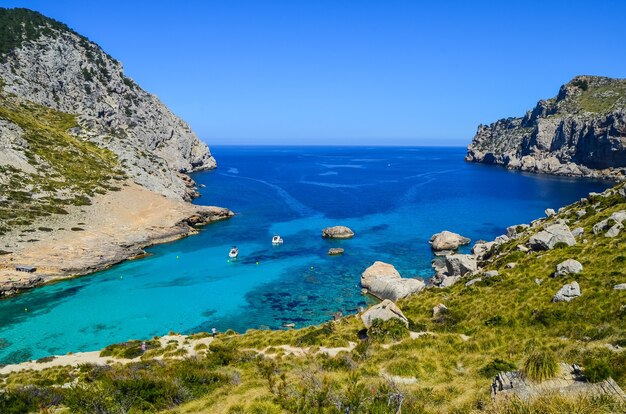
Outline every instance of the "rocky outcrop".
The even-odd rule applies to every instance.
[[[469,244],[471,240],[456,233],[448,231],[443,231],[443,232],[435,234],[431,238],[429,242],[431,247],[434,251],[452,251],[457,250],[459,246]]]
[[[14,25],[6,30],[14,36],[14,46],[0,57],[0,76],[4,93],[68,114],[76,114],[77,125],[71,129],[72,135],[83,141],[108,149],[116,154],[122,168],[131,179],[149,189],[173,198],[189,200],[195,194],[178,174],[214,168],[216,164],[206,144],[201,141],[186,123],[174,114],[155,96],[145,91],[123,72],[122,64],[103,51],[99,46],[60,23],[25,9],[1,9],[0,13],[10,15]],[[0,157],[0,165],[10,165],[27,172],[23,148],[14,138]],[[21,133],[14,123],[3,121],[0,125],[0,146],[7,133],[16,138]]]
[[[349,228],[345,226],[334,226],[332,227],[327,227],[322,230],[322,237],[325,238],[342,239],[346,239],[354,237],[354,232]]]
[[[572,246],[577,243],[568,226],[564,224],[553,224],[548,226],[543,230],[530,237],[529,242],[531,249],[536,250],[550,250],[555,248],[558,244],[563,243],[568,246]]]
[[[581,296],[581,291],[578,283],[575,280],[574,282],[564,285],[555,295],[552,300],[552,302],[569,302],[577,297]]]
[[[425,288],[425,284],[422,280],[411,278],[402,278],[393,265],[377,261],[363,272],[361,276],[361,283],[362,287],[367,289],[369,293],[382,300],[387,299],[395,301],[420,291]]]
[[[583,268],[582,264],[575,260],[571,259],[567,259],[556,266],[556,270],[553,277],[559,277],[571,274],[577,274],[582,272]]]
[[[622,210],[612,214],[606,219],[602,220],[594,225],[592,229],[593,234],[598,234],[605,231],[605,236],[610,238],[618,236],[623,227],[623,222],[626,221],[626,211]]]
[[[539,101],[535,108],[527,112],[523,117],[502,119],[489,125],[481,125],[468,148],[466,161],[501,165],[510,169],[561,175],[623,179],[626,169],[626,80],[592,76],[579,76],[562,86],[556,98]]]
[[[459,254],[455,254],[446,256],[446,268],[448,276],[463,276],[467,273],[477,271],[477,263],[475,255]]]
[[[392,319],[396,319],[400,321],[408,327],[408,320],[395,303],[387,299],[380,303],[371,307],[361,315],[361,319],[366,327],[366,328],[370,328],[375,320],[379,320],[386,321]]]

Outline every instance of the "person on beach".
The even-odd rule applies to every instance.
[[[215,327],[214,326],[211,330],[212,336],[215,337],[217,333],[217,331]]]
[[[144,340],[141,345],[141,349],[144,354],[146,351],[146,343]]]

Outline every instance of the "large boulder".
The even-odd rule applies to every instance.
[[[559,243],[564,243],[569,246],[575,245],[576,241],[568,226],[564,224],[554,224],[548,226],[543,230],[530,237],[529,242],[530,247],[534,250],[551,250]]]
[[[385,321],[392,319],[398,319],[408,327],[408,320],[399,308],[390,300],[386,299],[380,303],[371,307],[362,314],[361,318],[366,328],[370,328],[374,321],[374,320],[379,319]]]
[[[577,274],[582,272],[583,268],[582,264],[577,261],[572,259],[568,259],[560,263],[556,267],[556,271],[553,276],[557,277],[564,276],[570,274]]]
[[[612,214],[610,217],[597,223],[592,227],[592,231],[595,235],[607,230],[611,229],[615,235],[609,235],[606,237],[614,237],[618,234],[621,227],[622,222],[626,221],[626,210],[622,210]]]
[[[477,242],[472,248],[471,252],[479,258],[481,259],[484,258],[495,245],[496,243],[492,241],[493,242],[487,242],[481,241],[483,242]]]
[[[449,276],[462,276],[469,272],[473,272],[477,270],[477,261],[475,255],[461,254],[454,254],[446,256],[446,266],[447,272]]]
[[[377,261],[363,272],[361,276],[361,285],[365,288],[373,295],[382,300],[387,299],[395,301],[420,291],[425,287],[424,281],[413,278],[402,278],[393,265]]]
[[[435,251],[441,251],[448,250],[452,251],[457,249],[459,246],[469,244],[471,240],[456,233],[448,231],[443,231],[443,232],[435,234],[431,238],[429,242],[431,247]]]
[[[555,295],[552,300],[552,302],[568,302],[582,295],[578,284],[575,280],[574,282],[564,285]]]
[[[326,238],[341,239],[346,239],[354,237],[354,232],[349,228],[345,226],[334,226],[332,227],[327,227],[322,230],[322,237]]]

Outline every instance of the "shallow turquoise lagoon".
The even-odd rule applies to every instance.
[[[359,274],[376,259],[392,263],[405,276],[430,277],[432,256],[427,242],[432,233],[448,229],[475,239],[493,239],[509,225],[527,222],[542,215],[546,207],[557,208],[574,201],[592,191],[602,191],[610,183],[531,175],[506,171],[502,168],[464,163],[464,148],[268,147],[214,147],[213,151],[220,167],[216,171],[194,174],[203,194],[195,203],[226,206],[238,213],[233,219],[208,226],[199,235],[149,249],[151,257],[121,264],[103,272],[39,288],[19,296],[0,301],[0,363],[11,363],[56,354],[100,349],[109,344],[135,338],[147,338],[173,331],[185,333],[212,329],[280,328],[286,322],[301,327],[330,319],[335,312],[349,313],[368,303],[360,294]],[[357,233],[355,239],[340,241],[322,240],[321,228],[336,224],[347,225]],[[226,257],[232,244],[240,247],[240,258],[234,263]],[[344,256],[328,257],[328,248],[338,246],[346,248]],[[286,240],[283,246],[272,247],[270,239],[275,232]]]

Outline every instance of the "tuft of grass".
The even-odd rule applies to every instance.
[[[523,374],[528,378],[534,381],[541,382],[555,377],[559,371],[559,366],[555,353],[548,349],[534,350],[525,360],[522,370]]]

